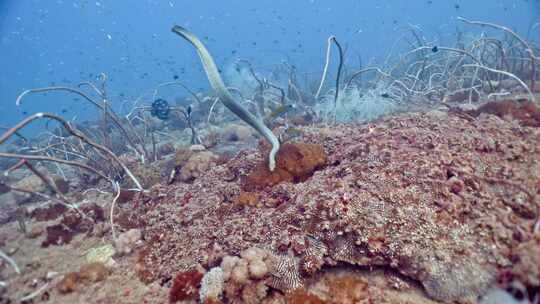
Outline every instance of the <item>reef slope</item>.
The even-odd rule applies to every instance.
[[[299,282],[274,282],[285,276],[272,272],[269,277],[280,290],[289,291],[300,286],[309,288],[317,276],[334,266],[378,268],[389,269],[421,284],[430,298],[445,302],[472,302],[505,273],[512,273],[514,265],[527,251],[515,251],[522,244],[538,241],[533,234],[533,227],[538,215],[540,179],[540,129],[523,125],[518,120],[483,114],[475,118],[462,112],[431,111],[427,113],[405,114],[367,124],[314,127],[304,127],[298,141],[322,145],[327,155],[327,165],[305,181],[297,183],[287,182],[257,190],[246,187],[247,176],[265,157],[255,150],[242,151],[223,165],[215,166],[191,183],[155,186],[149,194],[137,196],[134,201],[122,206],[123,212],[144,229],[145,246],[138,254],[137,272],[144,282],[168,281],[178,273],[199,264],[208,269],[218,265],[224,255],[238,255],[247,248],[259,247],[289,261],[289,270]]]

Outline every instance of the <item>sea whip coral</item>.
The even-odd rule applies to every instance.
[[[188,41],[196,48],[212,88],[216,91],[216,93],[225,106],[240,118],[255,129],[270,142],[272,148],[269,154],[269,168],[272,172],[275,168],[275,156],[279,149],[280,145],[279,141],[269,128],[259,119],[258,119],[248,111],[238,102],[234,99],[225,86],[211,55],[201,41],[197,37],[187,30],[179,26],[175,25],[172,29],[173,32],[179,35]]]

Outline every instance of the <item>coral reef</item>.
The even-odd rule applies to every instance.
[[[146,244],[139,254],[138,267],[144,280],[151,281],[166,277],[171,269],[188,269],[208,254],[217,244],[221,251],[233,256],[262,243],[278,262],[268,264],[268,284],[286,292],[304,286],[327,266],[346,265],[368,267],[387,267],[422,285],[429,296],[443,302],[473,302],[494,283],[500,271],[514,264],[512,249],[531,237],[538,206],[537,193],[528,190],[537,187],[540,176],[537,165],[540,155],[537,144],[540,140],[535,128],[519,125],[519,121],[512,120],[504,121],[492,115],[482,115],[475,119],[458,114],[432,111],[428,113],[407,114],[355,127],[335,126],[304,129],[301,140],[308,144],[323,147],[326,167],[302,166],[298,168],[321,168],[310,177],[300,179],[298,183],[293,179],[256,190],[258,204],[247,203],[240,210],[234,202],[244,189],[247,178],[260,163],[258,151],[250,150],[240,153],[225,164],[212,167],[191,184],[177,184],[160,195],[139,195],[133,200],[138,213],[143,215]],[[251,270],[257,277],[251,277],[249,262],[242,257],[223,258],[221,265],[225,278],[224,297],[229,300],[242,299],[243,294],[251,294],[259,300],[277,296],[274,292],[253,293],[264,271],[261,263]],[[182,203],[187,194],[189,203]]]
[[[512,279],[516,279],[526,286],[532,289],[540,289],[540,238],[535,238],[522,243],[516,248],[513,254],[515,260],[517,260],[511,271]]]

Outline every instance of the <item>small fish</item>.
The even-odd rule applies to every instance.
[[[179,79],[179,76],[178,75],[174,75],[173,78],[175,80]]]
[[[455,4],[454,7],[457,11],[458,10],[460,9],[460,5],[459,4]]]
[[[380,96],[384,98],[390,98],[390,95],[387,93],[382,93]]]
[[[68,112],[69,111],[65,108],[64,107],[61,111],[61,113],[63,113],[64,114]]]
[[[273,118],[272,119],[280,116],[288,112],[293,109],[294,109],[294,105],[290,104],[288,105],[283,105],[278,107],[273,111],[269,114],[269,118]]]
[[[433,46],[431,50],[433,53],[439,52],[437,51],[439,50],[437,46]]]
[[[28,112],[26,111],[22,111],[23,116],[24,115],[28,115]]]

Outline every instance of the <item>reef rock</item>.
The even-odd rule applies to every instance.
[[[191,155],[184,165],[181,167],[179,176],[181,181],[187,182],[191,181],[195,179],[208,170],[213,166],[215,166],[219,159],[219,157],[213,153],[209,151],[204,151]]]
[[[222,137],[225,141],[234,142],[240,141],[241,142],[249,140],[251,138],[253,138],[254,134],[254,129],[250,127],[244,125],[234,124],[229,124],[223,129],[222,133]]]
[[[146,242],[139,256],[138,272],[146,282],[168,278],[172,269],[186,269],[209,256],[217,245],[225,255],[235,256],[251,247],[261,247],[279,258],[268,264],[266,269],[258,262],[251,264],[247,254],[221,263],[226,283],[223,297],[230,301],[259,300],[274,293],[266,293],[264,280],[270,275],[273,279],[266,282],[289,291],[300,290],[306,282],[336,265],[371,268],[384,267],[421,284],[432,299],[448,303],[468,303],[483,295],[504,269],[514,266],[517,273],[533,260],[522,243],[532,239],[533,229],[540,205],[537,192],[540,179],[540,148],[540,133],[537,128],[487,114],[474,118],[468,115],[441,112],[400,115],[368,124],[306,127],[298,140],[317,149],[289,148],[285,144],[281,153],[292,150],[297,157],[285,162],[278,157],[278,164],[298,168],[288,173],[299,173],[300,179],[289,178],[278,183],[266,183],[264,187],[251,187],[258,203],[239,206],[233,202],[245,189],[246,181],[266,156],[255,150],[243,150],[223,165],[205,166],[202,174],[190,184],[177,183],[156,195],[139,195],[132,204],[147,225],[143,228]],[[521,258],[519,263],[512,254],[518,247]],[[526,213],[522,212],[515,206],[530,206]],[[302,163],[303,157],[319,161]],[[523,278],[534,283],[536,278]]]

